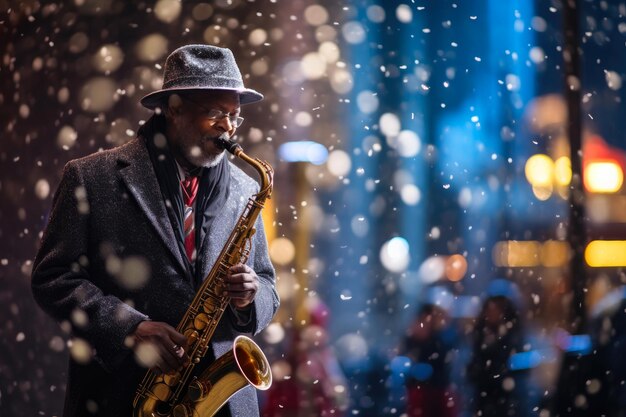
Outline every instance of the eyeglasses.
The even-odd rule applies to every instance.
[[[237,115],[232,115],[226,112],[224,112],[218,109],[210,109],[205,107],[198,102],[187,97],[184,98],[184,99],[195,104],[202,109],[205,113],[205,117],[212,120],[220,120],[226,117],[229,119],[230,123],[234,128],[238,128],[244,122],[244,118]]]

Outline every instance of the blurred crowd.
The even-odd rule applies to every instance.
[[[364,358],[338,360],[326,329],[330,313],[322,301],[315,300],[316,312],[311,315],[309,324],[293,331],[283,359],[275,363],[277,381],[264,398],[264,416],[339,416],[358,415],[369,416],[392,415],[411,417],[466,417],[593,416],[622,417],[626,415],[626,314],[626,288],[619,287],[604,297],[591,312],[587,334],[571,334],[559,328],[547,336],[544,330],[534,328],[526,317],[525,303],[515,284],[501,279],[493,280],[472,317],[455,317],[453,306],[430,302],[421,303],[405,333],[391,352],[378,352],[372,346]],[[551,381],[545,381],[549,371],[557,376]]]

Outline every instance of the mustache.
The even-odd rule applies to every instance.
[[[218,135],[207,135],[202,138],[205,140],[209,140],[218,142],[223,141],[227,141],[229,140],[231,136],[226,132],[225,132]]]

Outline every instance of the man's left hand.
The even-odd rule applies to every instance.
[[[253,302],[259,287],[259,279],[255,272],[249,266],[242,264],[238,264],[231,267],[228,274],[224,279],[225,290],[227,294],[231,299],[231,305],[236,308],[241,309],[245,308]]]

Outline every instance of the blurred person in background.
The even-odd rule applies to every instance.
[[[344,416],[349,404],[348,386],[346,379],[335,354],[329,342],[327,329],[329,317],[329,310],[325,303],[317,297],[309,297],[304,304],[310,321],[304,327],[292,329],[291,344],[284,364],[276,363],[275,366],[283,367],[289,372],[286,377],[276,379],[269,391],[267,401],[262,413],[262,417],[326,417],[335,416],[339,417]]]
[[[144,97],[140,103],[156,113],[139,129],[138,137],[123,146],[68,162],[54,199],[52,212],[33,266],[32,291],[39,305],[54,318],[71,326],[73,337],[64,416],[131,416],[136,389],[149,366],[158,373],[171,373],[187,364],[187,339],[175,329],[220,253],[248,200],[258,189],[258,184],[228,160],[217,141],[219,137],[232,137],[243,120],[240,106],[262,100],[262,94],[245,87],[231,50],[208,45],[187,45],[172,52],[165,62],[163,88]],[[274,270],[270,261],[262,221],[259,216],[249,250],[248,265],[239,264],[231,267],[224,279],[229,305],[216,328],[201,368],[232,349],[234,338],[241,334],[257,334],[269,324],[279,305]],[[223,416],[258,416],[257,392],[248,385],[233,396],[217,415]]]
[[[591,314],[591,333],[593,345],[593,349],[584,377],[588,405],[587,410],[591,409],[598,415],[604,415],[608,417],[626,417],[626,286],[619,286],[606,294],[596,305]]]
[[[517,417],[526,415],[524,402],[519,390],[523,384],[520,372],[512,371],[510,367],[511,356],[523,350],[523,332],[520,320],[520,312],[512,299],[504,295],[491,295],[482,303],[482,308],[476,320],[473,333],[474,339],[471,357],[467,367],[467,378],[474,388],[474,394],[471,400],[473,412],[473,416],[488,417]]]
[[[449,324],[450,320],[446,311],[437,305],[427,303],[422,306],[405,335],[399,350],[399,356],[409,358],[409,363],[405,364],[404,377],[404,383],[406,391],[406,414],[410,417],[453,417],[457,415],[456,397],[451,386],[450,377],[450,365],[452,360],[453,348],[452,330]]]

